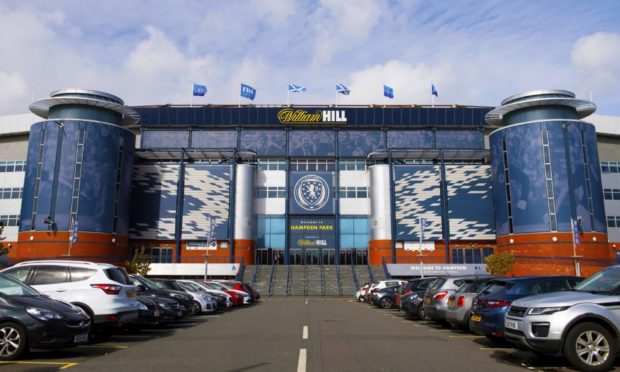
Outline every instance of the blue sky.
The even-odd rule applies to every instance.
[[[620,116],[620,1],[406,1],[334,0],[312,1],[273,0],[222,1],[41,1],[33,2],[0,0],[0,114],[25,113],[33,95],[41,99],[55,89],[80,88],[103,90],[119,96],[129,105],[162,104],[190,104],[192,82],[206,83],[209,91],[206,96],[193,98],[195,104],[238,102],[240,81],[258,89],[256,104],[286,104],[287,82],[306,85],[309,92],[290,96],[293,104],[328,104],[336,102],[335,83],[343,83],[351,89],[351,96],[338,98],[341,104],[364,104],[383,103],[383,83],[394,87],[393,104],[429,104],[431,80],[440,92],[435,104],[498,105],[501,100],[511,95],[532,89],[555,88],[571,90],[582,98],[588,98],[590,89],[599,114]]]

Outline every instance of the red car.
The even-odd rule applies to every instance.
[[[258,291],[254,290],[249,284],[238,281],[226,280],[218,282],[232,289],[242,291],[248,294],[251,298],[253,302],[259,301],[257,300],[260,299],[260,295]]]
[[[231,296],[233,304],[233,306],[240,306],[244,304],[244,295],[235,290],[216,282],[206,281],[202,282],[210,289],[219,290],[223,291]]]

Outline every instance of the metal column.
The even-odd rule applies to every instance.
[[[181,250],[182,246],[181,242],[182,236],[183,216],[184,205],[184,189],[185,167],[185,148],[182,148],[180,158],[178,179],[177,186],[176,213],[175,226],[175,230],[176,260],[175,258],[176,263],[181,263]]]

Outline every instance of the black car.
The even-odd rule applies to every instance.
[[[423,304],[424,306],[424,295],[429,286],[431,286],[433,282],[439,278],[435,277],[435,278],[422,278],[414,280],[416,284],[411,284],[410,292],[404,295],[400,300],[400,311],[404,313],[409,318],[423,320],[427,320],[431,319],[424,313]]]
[[[137,320],[132,324],[133,328],[138,328],[144,325],[155,325],[159,324],[160,320],[162,319],[162,315],[156,302],[155,303],[155,298],[147,296],[137,296],[137,300],[140,304]]]
[[[0,360],[13,360],[18,358],[30,348],[57,349],[65,347],[71,347],[88,342],[90,327],[90,318],[80,309],[72,305],[52,299],[42,295],[34,289],[6,275],[0,274]]]
[[[130,275],[132,282],[136,287],[139,296],[163,297],[177,301],[180,306],[180,312],[179,316],[188,314],[192,308],[194,300],[192,296],[184,292],[159,288],[155,283],[148,279],[138,275]]]
[[[178,301],[171,299],[163,297],[152,296],[151,299],[155,302],[157,306],[161,316],[159,324],[169,323],[175,320],[180,318],[182,315],[181,307]]]

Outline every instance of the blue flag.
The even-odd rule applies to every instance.
[[[436,96],[437,97],[438,97],[438,93],[436,87],[435,88],[434,84],[432,84],[432,95]]]
[[[240,93],[241,97],[247,98],[251,100],[254,100],[256,95],[256,89],[255,89],[248,85],[242,83],[241,85],[241,89]]]
[[[338,93],[340,93],[344,95],[348,95],[350,94],[350,90],[345,86],[342,84],[338,83],[336,86],[336,89]]]
[[[306,86],[289,83],[288,86],[288,91],[295,93],[304,92],[308,89],[305,87]]]
[[[194,83],[193,86],[193,96],[205,96],[205,95],[207,92],[207,87],[204,85],[202,85]]]
[[[393,99],[394,97],[394,93],[393,88],[390,87],[386,85],[384,85],[384,96]]]

